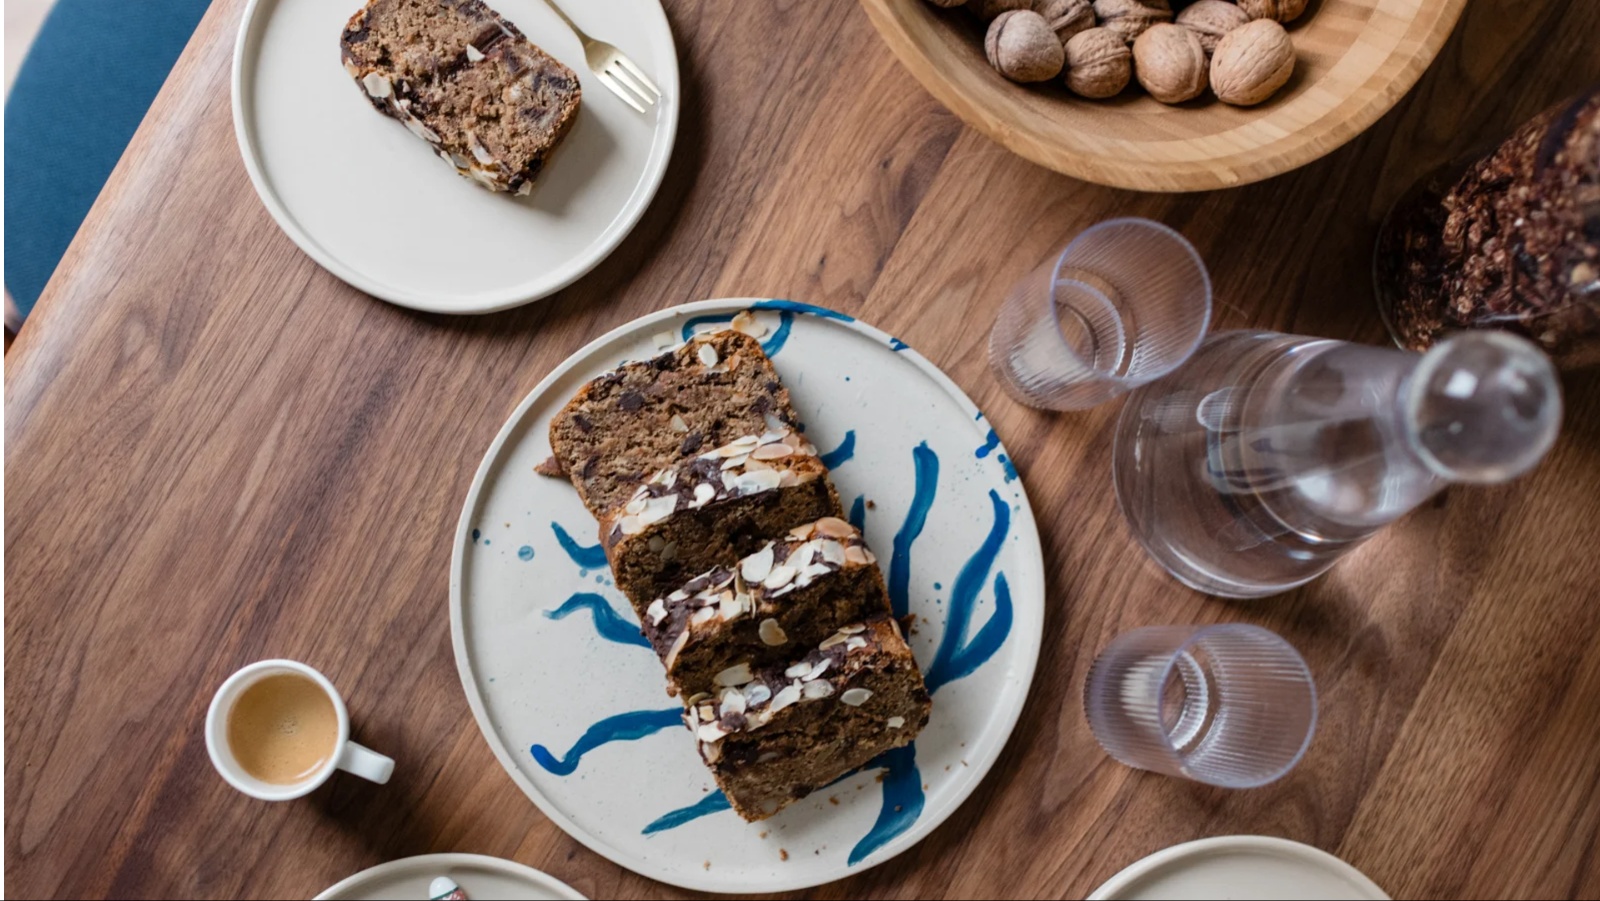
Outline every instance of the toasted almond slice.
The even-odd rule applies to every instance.
[[[847,690],[840,695],[840,701],[850,706],[858,707],[864,704],[871,698],[873,694],[870,690],[862,688],[852,688]]]
[[[760,583],[767,578],[773,567],[774,555],[773,547],[770,543],[759,551],[745,558],[740,564],[740,573],[747,583]]]

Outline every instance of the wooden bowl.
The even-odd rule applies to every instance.
[[[1197,191],[1242,185],[1286,172],[1327,154],[1369,127],[1411,88],[1440,49],[1458,19],[1467,0],[1317,0],[1289,27],[1298,58],[1294,77],[1273,99],[1253,108],[1231,108],[1209,95],[1181,106],[1166,106],[1145,95],[1136,83],[1116,99],[1093,101],[1072,96],[1059,81],[1025,87],[999,77],[983,57],[981,21],[965,8],[939,9],[924,0],[860,0],[874,25],[904,65],[940,101],[970,125],[1017,154],[1062,173],[1096,183],[1141,191]]]

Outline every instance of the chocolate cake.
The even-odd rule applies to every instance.
[[[629,500],[648,477],[743,437],[796,427],[797,420],[786,388],[756,339],[733,329],[697,336],[676,350],[644,362],[628,363],[588,383],[551,421],[550,442],[556,461],[570,478],[591,512],[599,519]],[[799,517],[764,537],[770,538],[808,519]]]
[[[718,675],[719,691],[689,698],[684,720],[697,737],[699,751],[735,811],[747,820],[762,820],[813,791],[864,765],[883,752],[910,743],[927,723],[931,702],[911,652],[892,617],[884,615],[844,627],[796,662],[756,672],[742,662]]]
[[[495,192],[529,193],[548,156],[558,146],[575,119],[582,97],[577,75],[529,41],[520,30],[480,0],[371,0],[348,21],[340,38],[343,65],[376,110],[400,121],[460,174]]]
[[[693,577],[719,566],[729,566],[800,524],[840,515],[839,501],[815,448],[797,432],[786,427],[743,437],[657,472],[636,489],[630,498],[600,519],[600,536],[618,588],[630,598],[642,620],[651,601],[677,589]]]
[[[801,651],[814,647],[841,627],[889,610],[883,578],[859,532],[846,521],[829,517],[799,527],[732,566],[716,568],[693,579],[673,593],[653,600],[641,620],[644,633],[666,666],[670,694],[692,695],[715,689],[714,677],[734,659],[758,669],[792,659]]]

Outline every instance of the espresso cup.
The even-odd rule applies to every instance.
[[[335,770],[343,770],[381,785],[389,781],[395,761],[349,740],[349,716],[344,702],[329,680],[314,668],[292,660],[276,659],[257,662],[237,671],[222,684],[209,707],[205,728],[206,744],[212,764],[230,785],[249,796],[268,801],[290,800],[309,794],[328,780]]]

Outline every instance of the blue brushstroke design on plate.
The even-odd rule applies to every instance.
[[[854,322],[855,318],[846,314],[820,306],[784,299],[769,299],[758,301],[751,305],[751,310],[775,310],[796,313],[802,313],[828,319],[832,319],[844,322]]]
[[[668,709],[633,711],[606,718],[589,727],[566,754],[558,759],[541,744],[534,744],[530,750],[535,761],[548,772],[558,776],[567,776],[576,770],[583,756],[594,749],[613,742],[638,740],[675,725],[682,726],[682,707],[676,706]]]
[[[859,531],[864,531],[866,508],[864,495],[858,495],[852,504],[848,517],[848,521]]]
[[[769,299],[755,302],[748,309],[752,311],[761,310],[779,312],[780,325],[769,336],[761,341],[763,351],[770,357],[776,356],[783,348],[791,333],[795,314],[804,314],[846,322],[853,322],[855,317],[822,307],[784,299]],[[725,324],[731,322],[735,314],[714,314],[689,318],[680,329],[682,341],[690,341],[699,327],[708,324]]]
[[[909,608],[909,594],[911,550],[926,524],[926,518],[936,496],[939,467],[938,457],[924,441],[913,449],[915,484],[913,498],[901,528],[894,536],[888,583],[888,589],[894,616],[898,618],[906,616]]]
[[[573,595],[557,608],[543,612],[547,619],[560,620],[580,610],[587,610],[592,614],[594,626],[601,637],[612,642],[649,648],[649,643],[641,633],[638,625],[622,618],[602,595],[589,592],[580,592]]]
[[[559,544],[565,553],[582,569],[595,569],[607,567],[608,563],[604,549],[601,545],[585,546],[578,544],[559,523],[552,522],[551,527]]]
[[[896,352],[900,352],[909,348],[909,345],[897,338],[891,336],[889,344],[890,349]]]
[[[653,821],[642,830],[642,834],[649,835],[675,828],[696,819],[715,813],[731,809],[731,804],[722,791],[717,790],[707,795],[695,804],[669,812]]]
[[[524,545],[519,548],[517,555],[519,559],[523,561],[531,561],[535,556],[535,551],[531,545]]]
[[[853,429],[847,431],[845,437],[838,447],[831,451],[820,455],[821,462],[830,470],[836,469],[853,458],[855,452],[856,438],[856,433]]]
[[[1009,590],[1002,573],[995,578],[996,603],[994,612],[969,644],[967,636],[978,594],[984,585],[1003,545],[1010,526],[1011,509],[992,488],[989,495],[993,508],[994,522],[984,542],[962,567],[953,586],[943,634],[933,662],[924,677],[930,693],[950,682],[970,674],[997,651],[1010,631],[1013,613]]]
[[[909,829],[921,815],[925,802],[920,773],[915,763],[915,743],[907,746],[887,751],[867,767],[883,766],[888,769],[882,780],[883,802],[876,822],[866,835],[854,846],[848,858],[848,865],[855,866],[891,840]]]
[[[997,433],[991,428],[988,432],[984,444],[975,450],[975,456],[979,459],[985,458],[998,447],[1000,442]]]
[[[1003,466],[1004,477],[1004,481],[1008,484],[1014,481],[1018,478],[1018,473],[1014,465],[1005,454],[999,454],[997,460]]]

